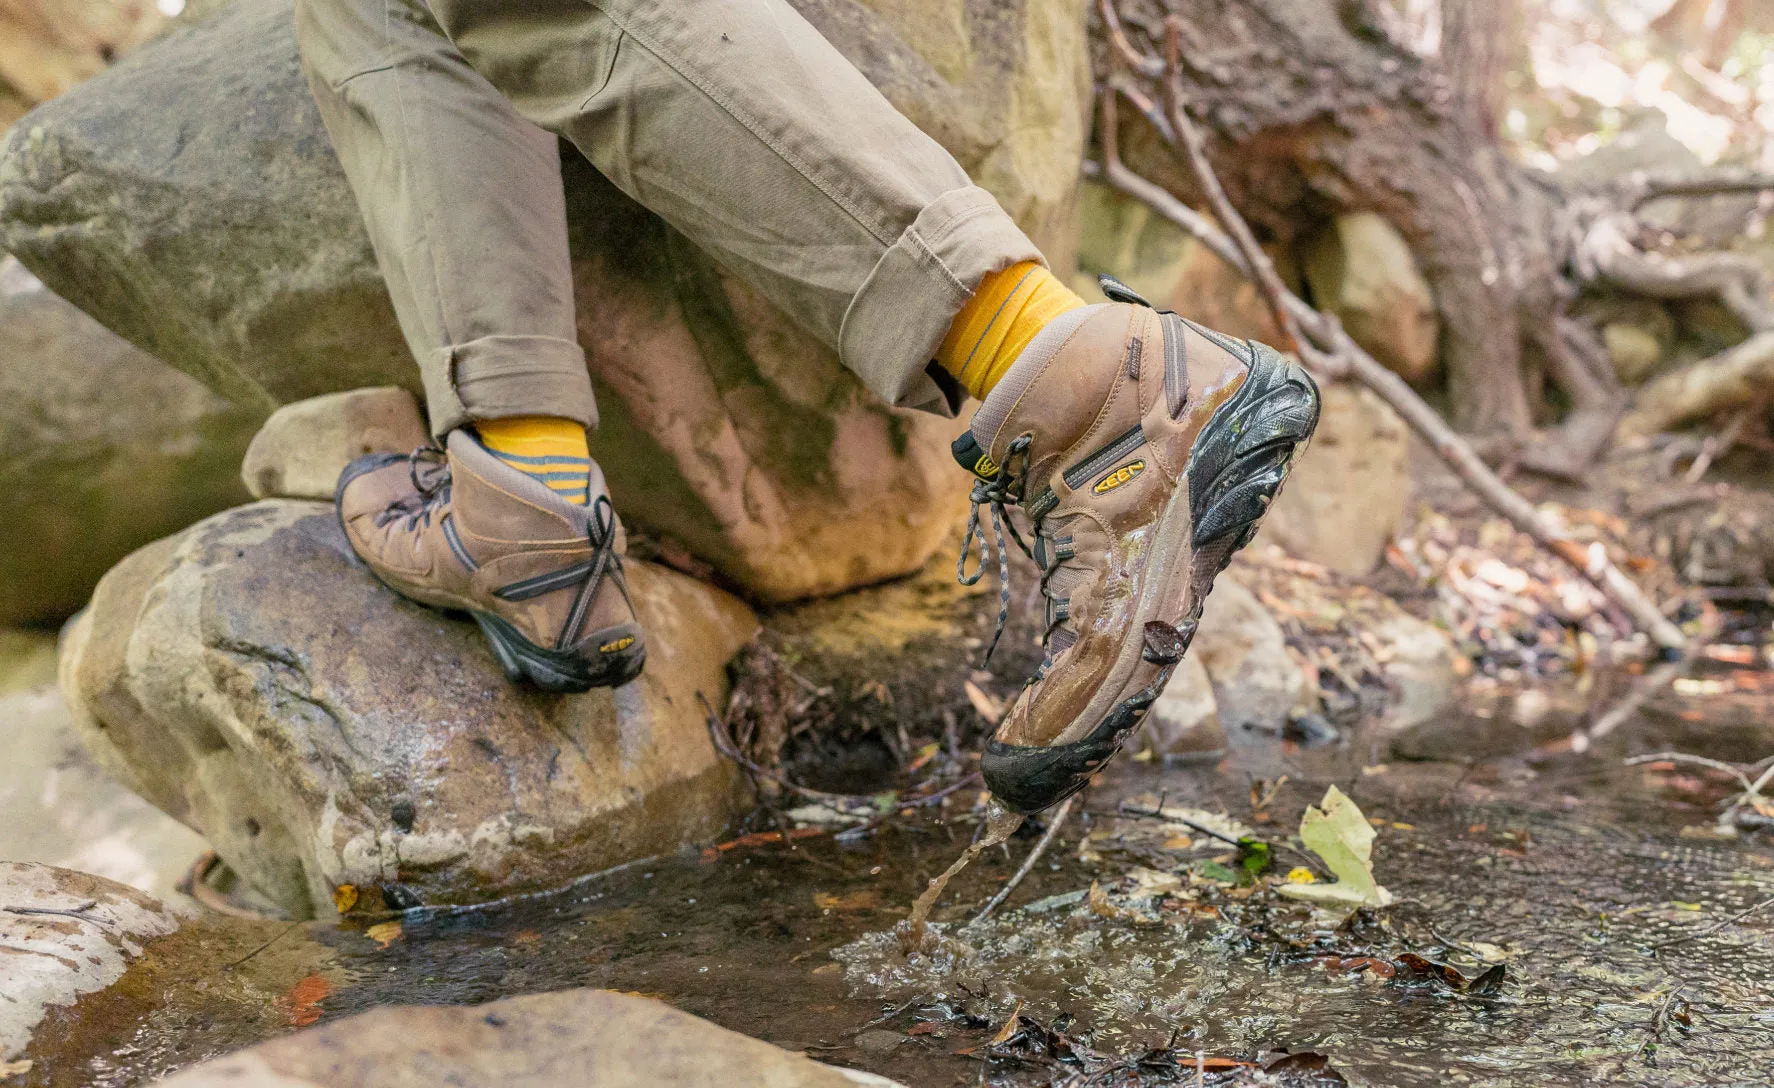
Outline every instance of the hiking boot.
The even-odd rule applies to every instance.
[[[1218,334],[1150,304],[1107,276],[1103,291],[1115,300],[1062,314],[1039,333],[988,396],[953,453],[978,478],[958,574],[971,585],[984,573],[986,543],[979,527],[980,506],[988,506],[996,535],[1000,579],[1008,577],[1004,531],[1039,565],[1047,621],[1044,660],[996,730],[981,760],[985,782],[996,797],[1019,812],[1039,812],[1083,788],[1133,731],[1186,652],[1214,579],[1253,535],[1319,418],[1318,389],[1302,368],[1265,345]],[[1020,505],[1034,532],[1031,548],[1009,520],[1008,504]],[[968,576],[966,562],[977,535],[981,565]],[[1002,591],[998,636],[1008,615],[1008,585]]]
[[[592,465],[588,506],[575,505],[493,455],[465,428],[450,433],[446,451],[425,447],[410,454],[374,453],[352,462],[342,473],[334,493],[339,519],[351,546],[382,582],[401,595],[430,607],[467,612],[476,620],[508,678],[551,692],[576,692],[625,684],[641,673],[647,652],[623,575],[624,534],[607,494],[601,471]]]

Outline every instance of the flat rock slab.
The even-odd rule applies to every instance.
[[[441,1084],[472,1088],[604,1088],[650,1085],[695,1088],[895,1088],[895,1082],[871,1074],[829,1066],[714,1025],[652,999],[600,990],[581,989],[506,999],[475,1007],[406,1007],[378,1009],[210,1061],[158,1082],[164,1088],[333,1088],[372,1084],[382,1088],[428,1088]]]
[[[734,773],[712,748],[701,699],[723,705],[726,661],[757,629],[750,610],[727,594],[684,576],[639,562],[627,564],[634,601],[651,640],[647,671],[633,685],[576,696],[546,696],[508,684],[473,624],[407,602],[380,585],[351,553],[329,504],[276,499],[228,511],[134,554],[106,577],[65,641],[62,680],[78,734],[105,769],[160,808],[203,834],[233,870],[296,917],[331,916],[339,887],[349,884],[363,907],[471,903],[561,886],[582,875],[712,838],[725,828],[738,798]]]
[[[180,919],[165,906],[145,894],[100,877],[39,864],[0,862],[0,1062],[9,1062],[29,1044],[33,1031],[52,1007],[72,1005],[81,995],[101,990],[117,980],[132,961],[141,956],[148,941],[178,929]]]

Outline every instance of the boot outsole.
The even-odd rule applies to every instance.
[[[980,762],[985,782],[995,797],[1017,812],[1033,813],[1046,809],[1081,790],[1123,744],[1164,689],[1189,646],[1214,579],[1252,538],[1284,485],[1298,452],[1308,443],[1319,421],[1319,389],[1305,370],[1266,345],[1248,341],[1249,374],[1237,393],[1217,410],[1196,441],[1187,466],[1192,537],[1192,612],[1174,627],[1158,621],[1146,624],[1144,660],[1162,665],[1154,682],[1115,705],[1086,737],[1061,745],[1021,746],[990,739]]]
[[[489,612],[471,612],[507,677],[515,683],[527,683],[548,693],[577,694],[599,687],[618,687],[635,679],[643,672],[646,659],[646,645],[638,630],[629,625],[595,633],[576,647],[563,650],[546,649],[529,640],[507,621]],[[624,647],[605,652],[597,647],[625,641]]]

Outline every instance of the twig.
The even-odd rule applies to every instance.
[[[1571,750],[1576,753],[1586,752],[1597,741],[1611,733],[1637,713],[1649,700],[1684,674],[1694,663],[1694,654],[1685,651],[1675,660],[1662,663],[1641,677],[1623,698],[1588,727],[1574,732],[1571,739]]]
[[[101,926],[115,925],[111,920],[90,915],[86,913],[98,905],[97,900],[88,899],[70,908],[60,908],[17,906],[10,905],[0,906],[0,913],[8,913],[27,916],[42,915],[67,917]]]
[[[1672,946],[1710,935],[1742,920],[1770,906],[1774,906],[1774,895],[1761,901],[1749,908],[1706,929],[1691,933],[1653,946],[1653,953]]]
[[[1741,808],[1746,804],[1752,804],[1761,797],[1760,790],[1774,780],[1774,764],[1770,764],[1753,783],[1749,784],[1745,792],[1732,802],[1721,814],[1719,821],[1720,825],[1727,825]]]
[[[242,957],[230,963],[223,965],[222,970],[232,970],[240,966],[258,955],[280,940],[286,935],[300,926],[301,922],[292,922],[292,923]]]
[[[1208,159],[1205,141],[1200,130],[1189,117],[1185,108],[1181,74],[1180,16],[1173,14],[1165,19],[1165,104],[1167,116],[1217,219],[1236,244],[1243,259],[1241,263],[1259,289],[1278,329],[1287,343],[1279,346],[1284,350],[1303,352],[1307,346],[1298,323],[1283,301],[1287,292],[1266,252],[1262,249],[1245,220],[1236,210]]]
[[[739,752],[723,721],[699,691],[698,695],[707,713],[709,731],[717,751],[751,775],[767,779],[798,795],[840,806],[874,804],[875,796],[832,793],[798,785],[777,772],[764,768]],[[981,776],[976,772],[930,794],[897,799],[893,806],[893,812],[935,804],[956,792],[980,780]],[[877,826],[893,813],[891,812],[867,823],[835,833],[839,835],[853,835]]]
[[[1057,836],[1058,832],[1068,816],[1076,796],[1067,798],[1049,818],[1048,826],[1021,866],[1001,890],[993,896],[968,924],[973,925],[984,921],[1002,904],[1031,871],[1036,862],[1045,852]]]
[[[1670,751],[1664,751],[1632,757],[1622,761],[1627,766],[1636,766],[1664,761],[1693,764],[1725,772],[1735,777],[1748,792],[1753,789],[1750,779],[1735,765],[1705,757]]]
[[[1354,342],[1331,315],[1316,310],[1272,277],[1265,282],[1260,263],[1246,257],[1242,244],[1161,187],[1135,173],[1122,162],[1114,133],[1114,99],[1125,94],[1126,78],[1111,78],[1100,90],[1102,162],[1083,164],[1085,173],[1142,202],[1201,241],[1221,259],[1261,286],[1266,296],[1292,319],[1287,327],[1311,336],[1313,343],[1299,342],[1303,360],[1324,379],[1351,378],[1381,396],[1471,490],[1536,542],[1569,564],[1623,609],[1640,629],[1666,650],[1682,650],[1688,642],[1673,622],[1598,548],[1585,547],[1505,483],[1452,428],[1399,377]],[[1189,139],[1178,126],[1194,127],[1179,108],[1158,131],[1161,138],[1187,154]],[[1187,155],[1206,191],[1220,188],[1210,163],[1201,156]],[[1160,63],[1168,81],[1178,81],[1180,60],[1170,46],[1177,34],[1167,21],[1167,45],[1172,55]],[[1117,73],[1150,71],[1153,65],[1111,53]],[[1228,204],[1216,203],[1216,210],[1228,223],[1243,224],[1242,217]],[[1100,0],[1107,19],[1114,20],[1113,0]]]

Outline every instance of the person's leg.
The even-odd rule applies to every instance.
[[[419,0],[298,0],[296,19],[302,56],[322,117],[359,203],[400,324],[422,372],[434,433],[448,449],[444,455],[371,454],[347,468],[337,488],[340,521],[353,548],[385,583],[419,602],[473,612],[508,675],[559,691],[625,683],[641,670],[646,650],[621,579],[622,532],[586,447],[585,428],[597,422],[589,375],[577,339],[557,138],[527,122],[455,51]]]
[[[567,137],[613,182],[754,285],[818,337],[838,348],[842,361],[885,401],[906,406],[948,406],[927,370],[957,315],[987,275],[1042,256],[989,193],[975,186],[946,150],[894,109],[855,67],[783,0],[428,0],[440,23],[462,54],[528,118]]]
[[[537,414],[566,417],[592,427],[597,415],[583,352],[577,341],[557,138],[526,121],[451,47],[419,0],[298,0],[296,23],[302,58],[327,130],[359,203],[400,324],[421,369],[434,432],[440,438],[466,422]]]

